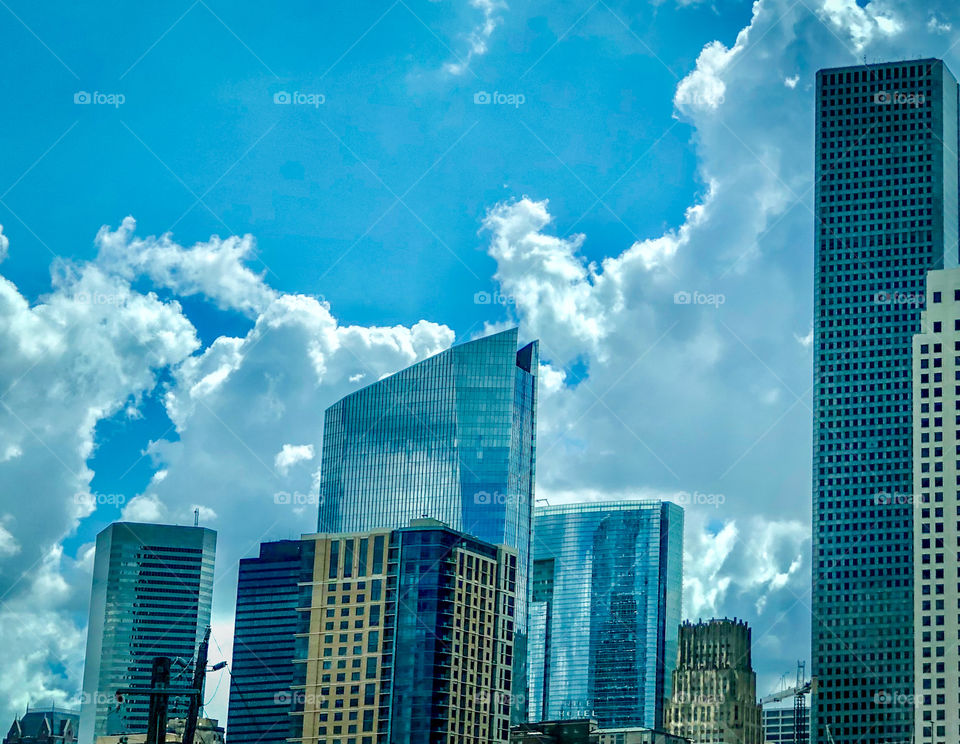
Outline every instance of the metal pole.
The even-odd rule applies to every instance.
[[[198,692],[191,699],[181,744],[193,744],[197,726],[200,708],[202,704],[203,690],[207,666],[209,638],[211,630],[207,625],[203,639],[198,648],[193,680],[193,688]]]
[[[169,657],[159,656],[154,658],[152,670],[150,700],[146,744],[165,744],[168,701],[166,689],[169,685],[171,661]]]

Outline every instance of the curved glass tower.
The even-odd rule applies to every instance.
[[[599,503],[580,503],[536,508],[529,643],[530,719],[535,721],[594,717],[602,727],[663,727],[663,702],[670,694],[671,674],[677,659],[677,630],[681,617],[683,530],[683,509],[675,504],[657,501],[626,501]]]
[[[429,517],[488,542],[514,547],[518,556],[514,692],[525,690],[526,595],[528,583],[534,490],[538,345],[535,341],[518,350],[518,329],[514,328],[449,349],[349,395],[326,410],[324,423],[318,532],[361,532],[378,528],[403,528],[413,519]],[[515,704],[516,719],[522,718],[519,698]]]

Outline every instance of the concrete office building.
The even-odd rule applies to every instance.
[[[960,741],[960,614],[960,458],[960,269],[931,271],[927,277],[926,300],[919,333],[913,337],[913,478],[912,499],[899,494],[888,494],[886,500],[912,503],[914,515],[914,674],[916,693],[908,699],[916,707],[916,744],[950,744]],[[880,703],[900,704],[893,689],[880,698]]]
[[[811,724],[814,743],[826,744],[829,735],[836,744],[909,741],[913,733],[913,509],[903,498],[878,503],[878,494],[909,494],[912,489],[910,352],[912,335],[918,331],[927,270],[958,265],[958,153],[957,82],[941,60],[928,59],[820,70],[816,83],[816,178],[813,467],[812,675],[818,679],[819,691],[813,699]]]

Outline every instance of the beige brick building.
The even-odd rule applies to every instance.
[[[488,744],[508,741],[517,571],[516,552],[503,546],[497,547],[452,530],[434,520],[415,520],[409,528],[346,534],[306,535],[305,568],[301,589],[301,614],[293,715],[299,717],[301,736],[292,740],[309,744]]]

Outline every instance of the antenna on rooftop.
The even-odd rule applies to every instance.
[[[199,507],[197,507],[194,511],[194,526],[197,527],[199,523]]]

